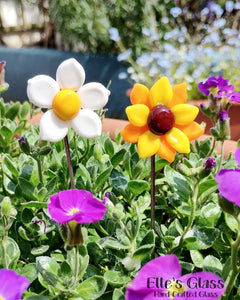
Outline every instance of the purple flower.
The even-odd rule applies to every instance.
[[[240,207],[240,184],[239,186],[240,178],[240,169],[223,169],[219,171],[215,177],[215,180],[218,184],[218,188],[220,195],[228,200],[228,201],[236,203],[236,205]],[[240,164],[240,148],[237,148],[235,152],[235,159],[239,166]]]
[[[219,77],[211,77],[204,83],[205,82],[200,82],[198,85],[199,90],[204,94],[209,96],[210,92],[213,92],[216,97],[220,98],[224,95],[223,94],[225,95],[234,91],[234,86],[228,84],[228,79],[223,79],[221,75],[217,76]]]
[[[208,272],[200,272],[192,274],[188,274],[181,276],[181,267],[177,257],[174,255],[165,255],[152,260],[143,266],[131,283],[131,284],[126,287],[126,291],[125,300],[137,300],[142,299],[147,300],[151,300],[161,296],[165,299],[183,300],[196,299],[200,299],[204,300],[213,299],[211,300],[219,299],[225,290],[224,285],[224,281],[216,274]],[[208,296],[211,292],[212,297]],[[213,282],[215,283],[213,288]]]
[[[205,169],[214,169],[215,165],[216,165],[216,161],[215,158],[208,158],[205,163]]]
[[[240,103],[240,93],[236,92],[233,92],[224,96],[227,97],[229,100]]]
[[[24,136],[21,136],[18,140],[18,141],[20,144],[24,142],[26,141],[24,140],[26,140]]]
[[[219,114],[219,120],[222,121],[230,119],[229,118],[228,114],[226,110],[221,110]]]
[[[22,295],[27,288],[28,288],[30,284],[29,280],[25,277],[21,275],[18,275],[15,271],[8,269],[1,269],[0,272],[0,283],[1,281],[0,288],[0,299],[9,300],[17,300],[22,299]]]
[[[51,201],[48,205],[48,210],[51,218],[61,224],[67,223],[73,221],[80,223],[87,223],[96,222],[102,219],[104,215],[106,210],[106,206],[101,202],[95,198],[93,196],[89,191],[81,190],[73,189],[75,190],[68,190],[62,191],[50,197],[50,201]]]

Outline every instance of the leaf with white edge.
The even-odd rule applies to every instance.
[[[131,192],[135,195],[138,195],[145,191],[149,191],[150,190],[150,186],[149,183],[143,180],[132,180],[128,182],[128,187]]]
[[[59,265],[54,258],[53,258],[46,256],[40,256],[36,258],[36,267],[40,274],[38,276],[40,283],[46,288],[48,288],[49,284],[58,289],[61,291],[67,291],[68,289],[64,287],[63,283],[59,275],[60,266]]]
[[[189,198],[192,194],[192,189],[189,183],[184,176],[167,165],[164,170],[164,173],[166,177],[166,180],[171,187],[172,185],[172,187],[176,193],[177,197],[183,201],[187,202]]]
[[[36,256],[40,255],[48,251],[49,247],[49,245],[42,245],[38,247],[34,247],[31,251],[31,255],[32,254]]]
[[[190,250],[190,255],[193,262],[196,267],[201,269],[203,266],[203,261],[204,259],[202,254],[197,250]]]
[[[205,257],[203,261],[203,270],[206,271],[214,273],[219,275],[220,276],[221,276],[223,267],[222,264],[219,259],[212,255],[209,255]]]
[[[230,230],[236,233],[238,233],[238,224],[236,219],[231,215],[227,213],[224,213],[225,221]]]
[[[187,234],[184,240],[186,244],[186,248],[189,250],[196,250],[207,249],[211,247],[217,239],[220,233],[220,230],[216,228],[204,227],[194,226]]]
[[[78,296],[85,300],[93,300],[97,299],[105,292],[107,284],[107,280],[104,277],[100,276],[94,276],[87,279],[81,283],[79,285],[77,288],[78,294],[79,292]]]
[[[130,247],[127,245],[125,245],[121,243],[117,240],[111,237],[105,237],[107,238],[103,238],[98,242],[101,247],[107,247],[107,248],[120,250],[121,249],[127,249]]]
[[[147,258],[150,258],[150,256],[155,246],[155,244],[146,244],[142,246],[137,249],[133,254],[133,258],[138,258],[142,260],[142,261]]]
[[[115,288],[113,293],[112,300],[125,300],[125,296],[122,290],[117,288]]]
[[[29,263],[25,265],[24,266],[21,270],[21,273],[20,274],[26,277],[31,282],[33,282],[37,277],[37,273],[36,264],[34,263]]]
[[[131,278],[118,271],[110,270],[109,270],[105,272],[104,277],[108,282],[110,285],[115,286],[122,286],[127,284],[131,279]]]
[[[220,217],[221,217],[222,211],[220,207],[217,203],[209,202],[209,203],[202,207],[199,219],[199,224],[209,227],[215,227]]]

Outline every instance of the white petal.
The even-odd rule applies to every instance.
[[[42,140],[48,140],[46,141],[56,142],[61,140],[67,135],[68,129],[68,123],[61,120],[56,116],[52,110],[48,110],[42,117],[40,121],[40,136]]]
[[[56,73],[56,79],[61,89],[69,89],[78,90],[83,84],[85,80],[85,72],[82,66],[76,59],[72,58],[71,58],[62,62],[59,66]]]
[[[76,117],[70,121],[71,127],[75,130],[77,134],[84,138],[91,138],[100,136],[102,131],[102,123],[98,115],[93,111],[89,109],[81,109]]]
[[[38,75],[28,80],[27,90],[27,94],[30,101],[31,102],[35,105],[44,108],[49,108],[52,106],[52,102],[55,96],[59,91],[60,89],[58,84],[54,79],[49,76],[45,75]]]
[[[78,92],[79,97],[80,95],[81,103],[83,108],[95,109],[99,109],[105,106],[108,101],[109,96],[111,92],[107,89],[101,84],[97,82],[92,82],[86,84],[82,86]]]

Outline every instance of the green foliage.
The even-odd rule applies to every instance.
[[[71,186],[69,177],[65,150],[63,142],[51,143],[39,143],[39,133],[38,124],[30,127],[26,121],[26,117],[30,109],[26,103],[14,105],[14,109],[1,101],[2,125],[8,122],[12,138],[6,144],[1,151],[0,194],[0,267],[8,267],[27,277],[31,283],[31,287],[25,294],[25,299],[39,300],[58,299],[124,299],[125,288],[143,265],[155,257],[169,253],[176,253],[181,259],[183,272],[188,273],[203,270],[216,273],[227,281],[229,276],[231,245],[238,231],[237,221],[234,216],[222,211],[222,207],[218,202],[216,181],[214,181],[215,169],[204,177],[200,176],[206,157],[211,150],[211,139],[195,143],[188,155],[178,154],[174,163],[170,163],[156,156],[156,215],[155,230],[151,229],[150,195],[151,177],[150,159],[141,159],[138,154],[136,145],[122,142],[120,134],[116,134],[115,140],[111,140],[107,134],[88,141],[79,137],[70,129],[68,134],[71,160],[76,188],[90,190],[100,201],[108,192],[107,211],[103,219],[96,223],[82,225],[84,244],[78,247],[67,248],[62,239],[59,226],[51,220],[47,208],[50,196]],[[26,136],[30,149],[29,154],[21,152],[19,144],[15,142],[15,137],[17,124],[16,117],[25,125],[17,131]],[[33,156],[35,150],[42,167],[42,183],[40,180],[37,161]],[[189,227],[193,204],[195,205],[195,217]],[[231,167],[237,165],[228,159],[222,164]],[[5,112],[12,116],[13,120],[8,119]],[[214,154],[218,165],[220,158]]]
[[[74,49],[82,52],[105,53],[119,52],[119,50],[113,42],[109,38],[109,28],[114,27],[118,28],[124,45],[128,48],[131,48],[137,56],[148,49],[148,45],[145,38],[142,33],[142,28],[149,28],[156,25],[155,23],[159,21],[174,4],[170,1],[160,1],[156,0],[152,1],[142,0],[128,1],[108,0],[102,0],[95,2],[87,0],[76,1],[55,0],[50,1],[49,12],[50,16],[54,23],[55,29],[61,33],[63,44],[68,45],[69,49]],[[167,27],[162,23],[159,27],[162,39]],[[158,20],[154,20],[155,12]]]

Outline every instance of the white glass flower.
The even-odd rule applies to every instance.
[[[100,118],[93,110],[97,110],[100,109],[106,105],[110,92],[102,84],[95,82],[88,83],[84,85],[83,84],[85,80],[85,72],[81,64],[76,61],[73,57],[62,62],[59,66],[56,73],[56,81],[48,75],[38,75],[28,80],[27,91],[28,98],[33,104],[42,108],[52,108],[43,115],[40,121],[40,136],[42,140],[46,140],[54,142],[62,140],[67,134],[69,125],[73,128],[78,135],[85,138],[93,138],[101,135],[102,129],[102,124]]]

